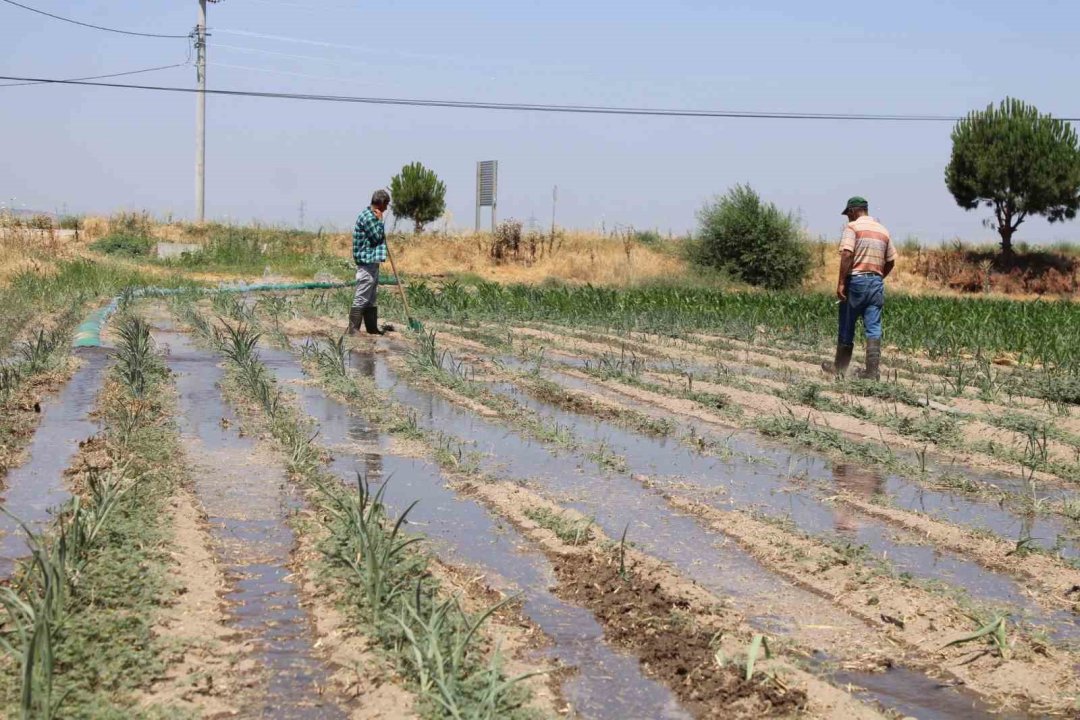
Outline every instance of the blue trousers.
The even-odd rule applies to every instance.
[[[884,303],[884,281],[881,276],[874,274],[849,275],[846,286],[847,300],[840,303],[839,310],[839,322],[838,345],[854,345],[857,319],[862,318],[867,339],[880,339],[882,335],[882,311]]]

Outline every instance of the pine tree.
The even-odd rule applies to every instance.
[[[391,179],[390,189],[392,200],[392,209],[396,217],[412,219],[417,233],[422,232],[424,225],[441,217],[445,210],[445,184],[439,180],[436,174],[417,161],[403,167],[402,171]]]
[[[952,133],[953,146],[951,158],[945,172],[946,185],[959,205],[969,211],[984,205],[994,209],[994,218],[985,222],[1000,234],[1003,256],[1012,257],[1012,238],[1019,225],[1031,215],[1043,215],[1051,222],[1074,218],[1080,203],[1080,145],[1075,131],[1069,123],[1039,113],[1037,108],[1007,97],[998,107],[988,106],[985,111],[973,111],[955,126]]]

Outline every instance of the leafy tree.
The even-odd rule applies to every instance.
[[[736,185],[723,196],[705,205],[698,213],[699,227],[695,253],[698,263],[726,271],[748,283],[772,289],[790,288],[800,284],[809,271],[810,255],[801,240],[798,220],[791,212],[785,213],[772,203],[765,203],[749,185]]]
[[[445,185],[432,170],[427,169],[420,162],[414,162],[403,167],[402,171],[391,179],[390,188],[392,207],[395,216],[410,219],[414,222],[416,233],[422,232],[424,225],[438,219],[445,212]]]
[[[1039,113],[1037,108],[1007,97],[998,107],[988,106],[985,111],[973,111],[955,126],[952,133],[953,149],[945,174],[946,185],[960,206],[970,211],[982,205],[994,208],[994,219],[985,222],[999,232],[1003,255],[1012,256],[1012,237],[1019,225],[1030,215],[1043,215],[1051,222],[1074,218],[1080,203],[1080,145],[1075,131],[1070,124]]]

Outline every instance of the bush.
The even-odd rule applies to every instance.
[[[512,218],[500,222],[493,233],[489,253],[490,257],[497,262],[512,259],[517,259],[522,246],[522,237],[523,223]]]
[[[154,239],[143,235],[114,232],[89,245],[91,249],[104,254],[125,257],[144,257],[150,255],[155,243]]]
[[[737,185],[725,195],[706,205],[698,212],[699,230],[694,256],[699,264],[725,271],[750,284],[771,289],[791,288],[800,284],[810,269],[810,252],[800,240],[798,221],[793,214],[784,212],[771,203],[763,203],[758,194],[747,185]]]

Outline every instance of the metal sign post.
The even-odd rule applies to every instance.
[[[497,191],[498,161],[492,160],[488,161],[478,161],[477,166],[477,178],[475,231],[480,232],[481,208],[486,206],[491,208],[491,228],[494,233],[496,226]]]

